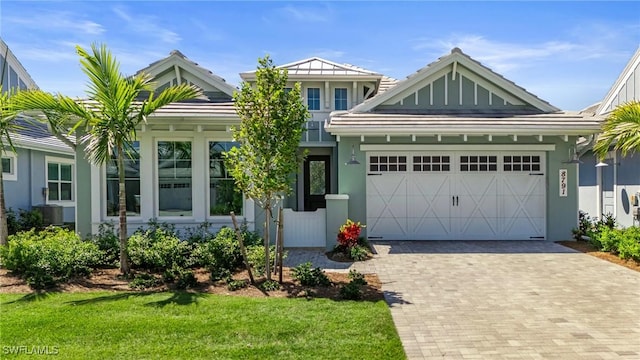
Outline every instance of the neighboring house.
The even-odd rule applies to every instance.
[[[62,141],[51,134],[45,124],[19,118],[17,121],[21,128],[11,135],[12,141],[16,149],[15,153],[8,148],[2,153],[5,206],[16,211],[20,209],[29,210],[35,206],[46,205],[58,205],[62,207],[62,221],[66,223],[75,223],[75,192],[74,151]],[[38,87],[24,68],[2,39],[0,39],[0,69],[5,68],[2,84],[2,91],[10,91],[34,89]]]
[[[593,139],[583,141],[584,155],[580,159],[584,162],[580,166],[580,209],[592,217],[600,219],[607,214],[613,215],[621,226],[630,226],[640,224],[633,214],[634,208],[638,209],[637,204],[632,202],[632,195],[639,195],[640,189],[640,154],[631,154],[625,157],[612,149],[606,158],[601,161],[594,156],[590,149],[593,144]],[[631,101],[640,101],[640,49],[639,47],[602,101],[584,110],[583,113],[590,113],[604,118],[618,106]]]
[[[313,58],[279,66],[288,70],[290,83],[301,82],[303,100],[312,114],[299,146],[310,154],[296,176],[293,195],[285,198],[285,246],[331,247],[338,228],[347,218],[366,223],[365,234],[372,239],[397,240],[472,240],[481,239],[514,240],[530,239],[563,240],[571,237],[571,229],[577,225],[578,201],[577,167],[574,163],[576,139],[596,133],[600,127],[599,117],[561,111],[465,55],[459,49],[455,50],[400,82],[360,67]],[[184,82],[196,84],[206,92],[201,99],[173,104],[155,113],[138,131],[139,158],[127,163],[127,203],[130,232],[152,218],[182,226],[194,226],[206,221],[217,227],[230,224],[228,210],[235,210],[252,228],[262,223],[261,214],[252,202],[233,197],[232,184],[219,154],[233,145],[229,127],[240,123],[231,98],[235,87],[176,52],[142,70],[153,75],[160,86]],[[117,219],[115,210],[116,192],[113,168],[90,166],[79,149],[77,166],[78,178],[88,179],[78,190],[79,208],[92,211],[79,211],[78,229],[82,232],[95,231],[101,222]],[[240,73],[246,82],[255,81],[255,72]]]

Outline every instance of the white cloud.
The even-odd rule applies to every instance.
[[[17,24],[30,29],[36,29],[41,32],[57,32],[72,31],[70,32],[92,35],[99,35],[105,32],[105,28],[101,24],[85,19],[80,19],[81,15],[68,12],[58,11],[47,11],[39,13],[35,12],[29,13],[29,16],[14,17],[4,18],[3,21],[7,23]]]
[[[177,43],[182,39],[177,33],[170,30],[165,27],[158,24],[159,20],[158,18],[151,16],[147,16],[140,14],[136,14],[135,17],[126,12],[125,8],[115,7],[111,10],[121,19],[124,20],[129,28],[138,34],[143,34],[148,36],[157,38],[163,42],[172,44]]]

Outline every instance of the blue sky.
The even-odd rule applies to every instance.
[[[401,79],[449,52],[456,46],[475,59],[554,105],[566,110],[580,110],[602,99],[640,44],[640,1],[505,2],[501,1],[483,2],[420,2],[354,1],[350,2],[206,1],[26,1],[4,0],[0,2],[0,34],[42,90],[80,97],[85,89],[85,75],[81,72],[74,48],[76,44],[87,47],[93,42],[106,43],[121,63],[123,73],[128,75],[168,55],[171,50],[178,49],[191,59],[235,85],[241,81],[237,73],[255,68],[257,58],[269,53],[278,65],[314,56],[342,63],[349,63]]]

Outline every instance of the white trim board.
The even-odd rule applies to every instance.
[[[490,144],[486,145],[474,144],[465,145],[463,144],[444,144],[440,145],[434,144],[376,144],[360,144],[360,151],[555,151],[557,145],[553,144],[515,144],[511,145],[505,144]]]

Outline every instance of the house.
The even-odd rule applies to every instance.
[[[578,206],[577,167],[575,163],[575,144],[578,137],[596,133],[601,125],[598,118],[579,113],[563,112],[474,60],[456,47],[451,53],[426,66],[388,90],[347,111],[334,111],[325,129],[337,138],[338,161],[341,165],[338,172],[338,194],[347,194],[348,217],[366,223],[366,235],[372,239],[397,240],[518,240],[541,239],[553,241],[568,239],[577,222]],[[351,159],[357,160],[361,164],[349,165]]]
[[[284,199],[285,246],[332,247],[338,227],[348,218],[367,224],[365,232],[369,238],[391,240],[520,240],[524,239],[565,240],[577,224],[578,198],[576,138],[596,133],[601,125],[597,116],[562,111],[477,62],[457,48],[450,53],[400,82],[366,69],[315,57],[279,66],[288,71],[290,83],[301,82],[303,99],[312,116],[299,146],[310,154],[296,176],[293,195]],[[158,111],[137,130],[139,157],[127,163],[127,204],[130,232],[152,218],[182,226],[194,226],[206,221],[216,227],[230,224],[228,210],[235,210],[250,227],[261,227],[262,215],[252,202],[233,196],[233,182],[225,170],[219,154],[234,145],[228,128],[239,123],[232,100],[234,87],[176,51],[143,69],[155,78],[160,87],[186,82],[204,89],[203,98],[172,104]],[[114,170],[111,166],[95,167],[86,162],[80,148],[77,154],[77,173],[91,179],[90,186],[78,187],[78,206],[86,210],[78,213],[78,230],[93,232],[102,221],[116,220]],[[255,71],[239,74],[249,83],[255,80]]]
[[[638,209],[638,203],[633,200],[638,198],[640,190],[640,156],[631,154],[623,158],[620,153],[612,149],[606,158],[601,161],[590,151],[595,139],[584,139],[582,146],[584,155],[580,158],[583,162],[580,166],[580,209],[593,217],[601,219],[608,214],[614,216],[619,224],[626,227],[640,224],[638,217],[634,213],[634,209]],[[640,48],[638,48],[604,98],[600,103],[595,104],[584,110],[585,113],[590,113],[596,116],[605,117],[618,106],[631,101],[640,101]]]
[[[46,212],[45,221],[71,223],[75,223],[75,202],[76,198],[74,189],[76,181],[74,169],[74,151],[62,140],[52,135],[45,124],[26,120],[26,118],[17,118],[17,122],[20,128],[11,135],[11,139],[16,149],[15,153],[6,148],[2,155],[3,179],[5,202],[5,206],[15,211],[19,209],[30,210],[35,206],[50,205],[57,205],[52,218],[50,212]],[[2,80],[2,92],[37,88],[36,84],[3,40],[0,38],[0,69],[4,69],[4,76]]]

